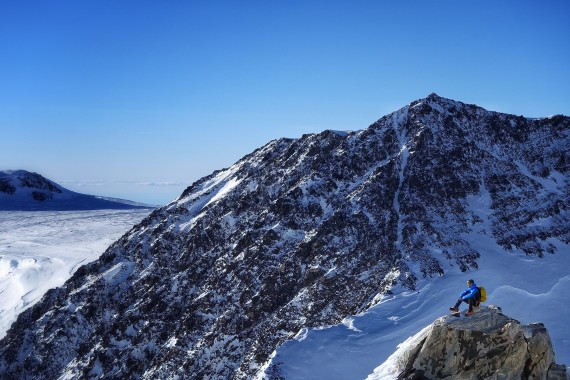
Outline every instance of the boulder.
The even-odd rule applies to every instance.
[[[568,379],[566,366],[555,364],[552,345],[549,335],[543,324],[537,323],[525,325],[503,314],[499,307],[492,305],[488,307],[481,307],[474,315],[457,317],[449,316],[441,317],[414,337],[412,344],[404,345],[405,350],[398,350],[384,365],[395,366],[391,371],[400,379]]]

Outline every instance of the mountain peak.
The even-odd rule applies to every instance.
[[[439,95],[434,92],[431,93],[425,98],[429,100],[434,100],[442,98]]]
[[[448,108],[454,106],[456,107],[465,103],[452,99],[443,97],[433,92],[424,98],[420,98],[410,103],[409,107],[411,108],[418,105],[423,104],[435,104],[445,107],[443,108]]]

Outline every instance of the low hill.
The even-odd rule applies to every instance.
[[[39,174],[21,170],[5,170],[0,172],[0,211],[55,211],[115,209],[152,208],[151,206],[120,199],[108,198],[78,193],[69,190],[50,180],[45,178]]]

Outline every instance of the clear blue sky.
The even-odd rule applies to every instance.
[[[498,111],[537,117],[570,112],[570,1],[356,1],[57,1],[2,1],[0,9],[0,169],[24,169],[38,172],[76,191],[122,197],[161,205],[175,198],[187,185],[219,168],[228,167],[244,155],[275,138],[294,137],[327,129],[361,130],[380,117],[432,92]]]

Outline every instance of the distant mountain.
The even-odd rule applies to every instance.
[[[366,129],[353,132],[325,132],[272,141],[232,165],[192,184],[178,199],[153,213],[109,248],[98,260],[80,268],[64,286],[48,292],[38,304],[21,314],[0,344],[0,378],[89,378],[93,377],[132,378],[249,379],[263,374],[277,348],[307,327],[335,325],[352,314],[364,312],[397,289],[416,290],[420,281],[478,269],[481,255],[472,237],[490,238],[500,247],[542,257],[570,243],[569,183],[570,163],[570,118],[563,116],[534,119],[494,112],[432,94],[378,120]]]
[[[74,192],[67,189],[52,181],[45,178],[39,174],[30,172],[23,170],[5,170],[0,172],[0,210],[42,211],[49,210],[86,210],[111,209],[154,208],[150,206],[126,200],[125,200],[88,195]]]

